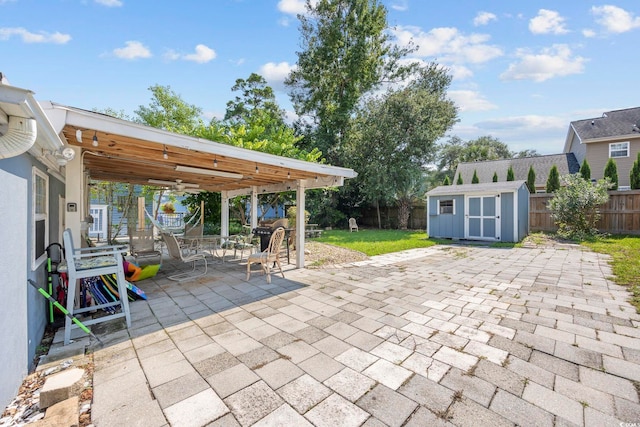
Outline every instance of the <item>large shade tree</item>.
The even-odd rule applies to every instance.
[[[390,89],[382,96],[372,97],[367,100],[352,122],[348,139],[346,144],[347,166],[354,168],[359,174],[355,181],[367,201],[379,207],[381,203],[396,203],[402,215],[398,219],[398,226],[406,229],[408,216],[402,212],[407,212],[407,205],[414,201],[413,189],[417,183],[423,181],[422,175],[426,164],[434,160],[436,150],[435,142],[445,134],[457,120],[457,107],[447,96],[447,89],[452,78],[437,64],[432,63],[420,69],[418,78],[409,82],[405,88]],[[379,211],[377,225],[381,226]]]
[[[286,80],[295,111],[307,125],[307,135],[303,142],[308,147],[315,147],[321,150],[332,164],[344,166],[343,143],[348,131],[349,121],[364,95],[386,83],[403,81],[415,67],[402,64],[401,60],[410,52],[412,48],[401,48],[391,42],[387,27],[387,10],[378,0],[306,0],[307,13],[299,15],[301,39],[301,49],[297,54],[297,65]]]

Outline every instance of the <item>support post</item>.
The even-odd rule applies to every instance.
[[[222,191],[221,194],[221,236],[229,236],[229,199],[227,191]]]
[[[251,230],[255,229],[258,225],[258,220],[257,216],[258,208],[258,203],[257,190],[256,186],[252,186],[250,206],[251,211],[250,216],[251,224]]]
[[[303,180],[297,180],[296,199],[297,210],[296,219],[296,241],[295,245],[296,249],[296,268],[304,268],[305,258],[304,260],[305,242],[305,184]]]

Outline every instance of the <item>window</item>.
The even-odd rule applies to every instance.
[[[450,199],[448,200],[440,200],[439,203],[439,214],[454,214],[454,200]]]
[[[627,157],[629,156],[629,142],[611,143],[609,145],[609,158]]]
[[[34,166],[32,176],[32,192],[33,198],[32,203],[33,223],[32,234],[33,238],[32,245],[32,270],[37,268],[46,260],[46,248],[49,242],[48,229],[48,216],[49,196],[48,191],[49,187],[48,176]]]

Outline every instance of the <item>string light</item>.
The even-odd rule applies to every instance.
[[[256,174],[259,173],[259,168],[257,164],[256,163],[255,172]]]
[[[169,156],[168,155],[167,151],[166,146],[164,146],[163,153],[163,157],[166,161],[167,160]]]
[[[218,167],[217,156],[215,156],[214,159],[213,166],[217,168]]]
[[[97,136],[97,132],[94,132],[94,135],[92,139],[92,145],[95,147],[97,147],[99,144]]]
[[[290,171],[288,171],[287,176],[288,179],[292,178],[291,177]]]

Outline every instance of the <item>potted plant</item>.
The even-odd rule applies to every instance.
[[[164,213],[171,214],[175,213],[175,208],[173,203],[169,201],[170,202],[165,202],[161,207],[161,208]]]

